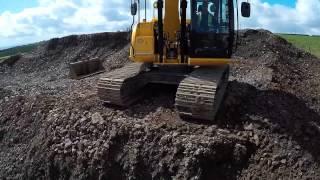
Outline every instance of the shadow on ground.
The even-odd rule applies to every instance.
[[[191,119],[184,119],[184,121],[192,124],[205,125],[216,125],[221,128],[238,131],[242,131],[245,123],[253,122],[268,130],[275,134],[284,134],[289,136],[301,146],[305,150],[312,154],[318,163],[320,159],[319,156],[320,148],[317,143],[320,142],[320,115],[308,107],[305,101],[296,97],[295,95],[283,91],[275,90],[260,90],[249,84],[233,81],[229,83],[227,92],[225,96],[225,100],[218,114],[216,121],[214,122],[203,121]],[[139,110],[144,109],[144,111],[140,111],[137,118],[143,118],[152,112],[154,112],[161,107],[174,111],[174,105],[176,86],[156,85],[148,86],[148,90],[144,99],[138,102],[124,111],[130,117]],[[271,122],[271,126],[265,123],[265,119]],[[182,121],[177,115],[175,121]]]
[[[299,144],[302,148],[312,154],[316,161],[319,163],[320,158],[319,154],[320,148],[318,144],[320,141],[320,115],[316,112],[308,107],[305,101],[296,97],[295,95],[283,91],[275,90],[264,90],[266,91],[259,90],[248,84],[235,81],[230,82],[226,96],[225,102],[220,112],[216,123],[221,127],[232,128],[244,127],[242,125],[246,122],[252,122],[260,124],[261,127],[270,129],[273,134],[286,134]],[[266,120],[271,123],[271,126],[266,124]]]

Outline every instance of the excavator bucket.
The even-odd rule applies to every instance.
[[[81,79],[98,74],[104,72],[105,70],[100,59],[96,58],[88,60],[71,63],[69,64],[70,68],[70,78],[75,79]]]

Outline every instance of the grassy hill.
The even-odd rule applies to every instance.
[[[299,48],[303,49],[315,55],[320,58],[320,36],[311,36],[303,35],[285,34],[278,34],[282,37],[286,39],[290,42],[292,43]]]
[[[0,57],[0,61],[9,57],[11,56],[2,56],[4,57]]]
[[[34,49],[40,44],[38,43],[34,43],[32,44],[26,45],[14,47],[12,48],[1,50],[0,51],[0,61],[5,58],[10,56],[22,53],[26,53],[30,52]]]

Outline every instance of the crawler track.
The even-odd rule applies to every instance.
[[[179,112],[180,116],[185,117],[201,119],[208,120],[214,120],[224,96],[228,81],[229,71],[229,66],[217,68],[199,68],[194,71],[180,83],[177,91],[176,98],[176,103],[175,105]]]
[[[224,96],[227,85],[229,72],[229,68],[228,66],[213,68],[197,68],[189,74],[183,73],[174,73],[170,72],[153,70],[148,72],[145,71],[147,67],[145,64],[137,63],[133,63],[107,74],[98,81],[98,95],[102,101],[111,104],[122,106],[128,106],[139,99],[143,93],[143,87],[150,83],[173,84],[179,85],[178,88],[175,101],[176,101],[175,105],[182,117],[194,118],[208,120],[214,120]]]
[[[104,102],[121,106],[128,106],[134,102],[134,101],[138,100],[140,96],[138,91],[146,85],[147,81],[142,77],[142,72],[146,69],[146,65],[142,63],[132,63],[124,67],[108,73],[101,78],[98,83],[98,95],[103,102]]]

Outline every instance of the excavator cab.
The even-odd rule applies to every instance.
[[[232,53],[232,49],[234,38],[234,24],[233,5],[233,1],[227,0],[192,0],[191,7],[191,19],[190,46],[189,50],[191,58],[230,58]]]

